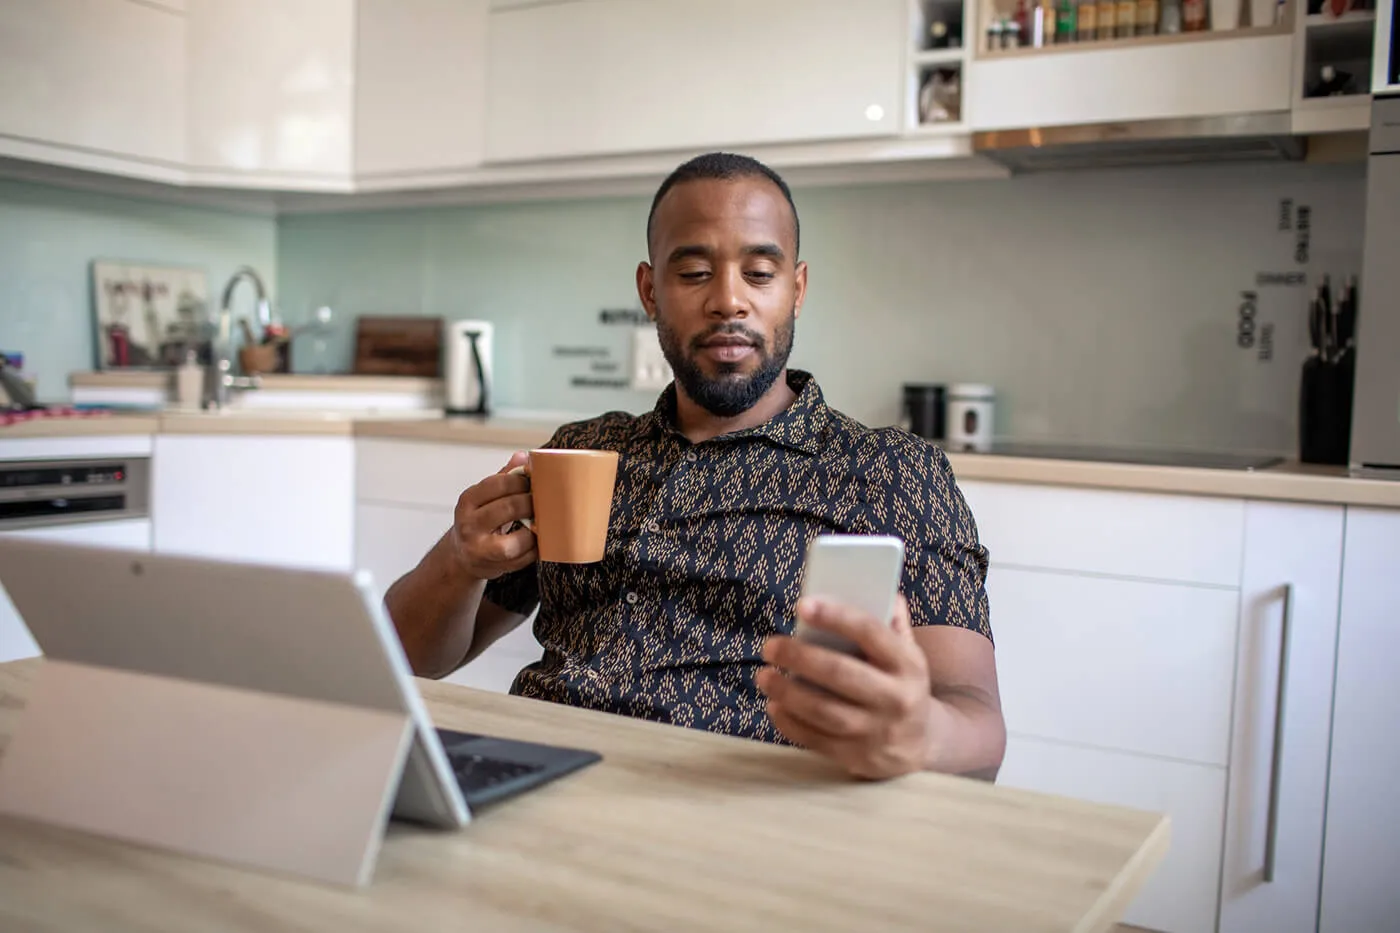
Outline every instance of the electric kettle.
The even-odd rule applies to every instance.
[[[445,361],[443,369],[444,375],[445,413],[450,416],[485,415],[490,411],[492,380],[492,338],[493,326],[491,322],[475,320],[459,320],[448,324],[444,351]]]

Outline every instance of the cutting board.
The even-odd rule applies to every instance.
[[[365,375],[395,375],[440,378],[443,325],[443,319],[438,317],[362,316],[357,319],[353,373]]]

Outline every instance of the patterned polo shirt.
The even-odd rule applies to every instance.
[[[985,587],[988,556],[943,451],[900,428],[871,429],[827,406],[816,381],[806,372],[788,370],[788,383],[798,395],[791,407],[758,427],[692,444],[677,430],[675,385],[663,392],[654,410],[641,416],[618,412],[559,427],[547,446],[617,450],[620,456],[604,559],[594,564],[539,563],[489,582],[484,598],[522,616],[540,608],[533,629],[544,656],[518,673],[510,691],[515,694],[761,740],[785,742],[765,713],[765,699],[754,683],[766,637],[793,630],[807,543],[819,533],[896,534],[907,546],[901,584],[915,626],[937,624],[965,627],[991,637]]]

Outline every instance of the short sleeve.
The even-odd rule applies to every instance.
[[[538,563],[533,563],[525,567],[488,581],[483,595],[483,599],[509,612],[528,617],[539,605]]]
[[[886,435],[888,444],[883,468],[873,477],[876,512],[887,532],[905,541],[906,554],[901,588],[909,604],[912,625],[951,625],[976,631],[992,639],[985,583],[989,564],[988,550],[980,543],[975,519],[956,482],[952,467],[942,450],[923,439],[895,428]]]

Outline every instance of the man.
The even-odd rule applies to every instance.
[[[985,588],[987,554],[942,451],[902,430],[871,430],[827,406],[812,375],[786,368],[807,286],[797,214],[786,184],[766,166],[745,157],[717,153],[698,157],[678,168],[657,191],[648,223],[648,260],[637,268],[637,289],[676,377],[653,411],[640,417],[617,412],[559,428],[546,446],[618,450],[620,459],[605,559],[590,565],[538,564],[531,531],[512,523],[532,514],[527,478],[507,472],[526,460],[523,453],[461,495],[452,527],[416,568],[390,587],[385,600],[416,674],[438,678],[461,666],[539,608],[534,630],[545,656],[519,673],[512,693],[763,740],[793,743],[830,757],[856,776],[884,779],[924,768],[994,778],[1005,746]],[[907,545],[899,605],[892,623],[838,605],[798,600],[806,543],[823,532],[895,534]],[[856,641],[864,656],[850,657],[789,637],[796,619]]]

